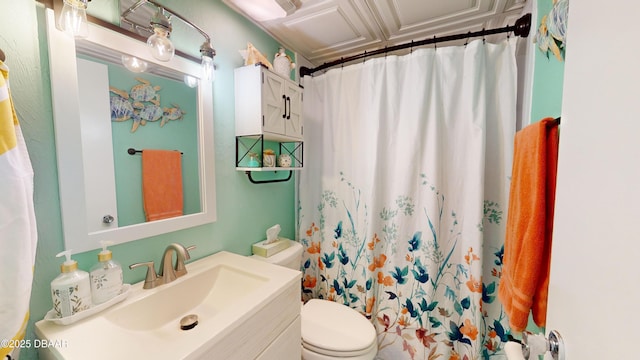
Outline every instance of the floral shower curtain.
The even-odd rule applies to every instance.
[[[507,337],[507,321],[497,298],[497,283],[500,275],[513,142],[516,120],[516,83],[515,38],[496,44],[474,41],[465,46],[414,50],[411,54],[374,59],[304,79],[305,167],[300,176],[299,238],[305,249],[303,263],[303,297],[328,299],[354,308],[369,318],[376,328],[379,348],[378,357],[384,359],[459,359],[504,358],[501,348]]]

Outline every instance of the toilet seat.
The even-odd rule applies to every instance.
[[[375,329],[369,320],[353,309],[341,304],[331,301],[316,299],[311,299],[303,306],[301,312],[301,322],[302,346],[309,351],[331,357],[357,357],[369,354],[375,355],[377,351],[376,334]]]
[[[363,359],[361,360],[369,359],[373,359],[377,352],[377,343],[372,343],[368,348],[360,350],[350,351],[337,351],[316,347],[303,341],[302,347],[303,359],[333,359],[337,358],[344,359]],[[313,354],[313,357],[308,355]]]

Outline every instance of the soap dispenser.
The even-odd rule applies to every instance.
[[[103,303],[111,299],[120,294],[123,284],[123,273],[121,265],[116,261],[112,259],[112,252],[106,248],[112,242],[106,241],[100,241],[103,250],[98,255],[98,262],[90,270],[90,276],[92,300],[94,305]]]
[[[76,261],[71,259],[71,250],[66,250],[56,255],[56,257],[66,256],[66,260],[61,266],[61,273],[51,283],[52,298],[54,310],[59,317],[65,317],[73,315],[81,311],[89,309],[92,304],[91,291],[88,273],[79,269]]]

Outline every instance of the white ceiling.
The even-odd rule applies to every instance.
[[[315,66],[344,57],[389,46],[445,35],[464,33],[512,25],[522,12],[527,0],[301,0],[302,6],[294,13],[284,18],[260,22],[252,19],[232,4],[230,0],[222,1],[265,30],[284,46],[305,58]]]

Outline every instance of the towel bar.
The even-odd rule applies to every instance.
[[[127,153],[131,155],[133,155],[137,153],[142,153],[143,150],[137,150],[133,148],[129,148],[128,150],[127,148]],[[184,152],[180,152],[181,156],[183,153]],[[174,150],[177,151],[179,150]]]
[[[253,179],[251,172],[252,171],[246,171],[247,176],[251,183],[256,184],[274,183],[281,182],[285,182],[290,180],[292,176],[293,171],[289,169],[289,174],[287,178],[268,180],[257,180]]]

